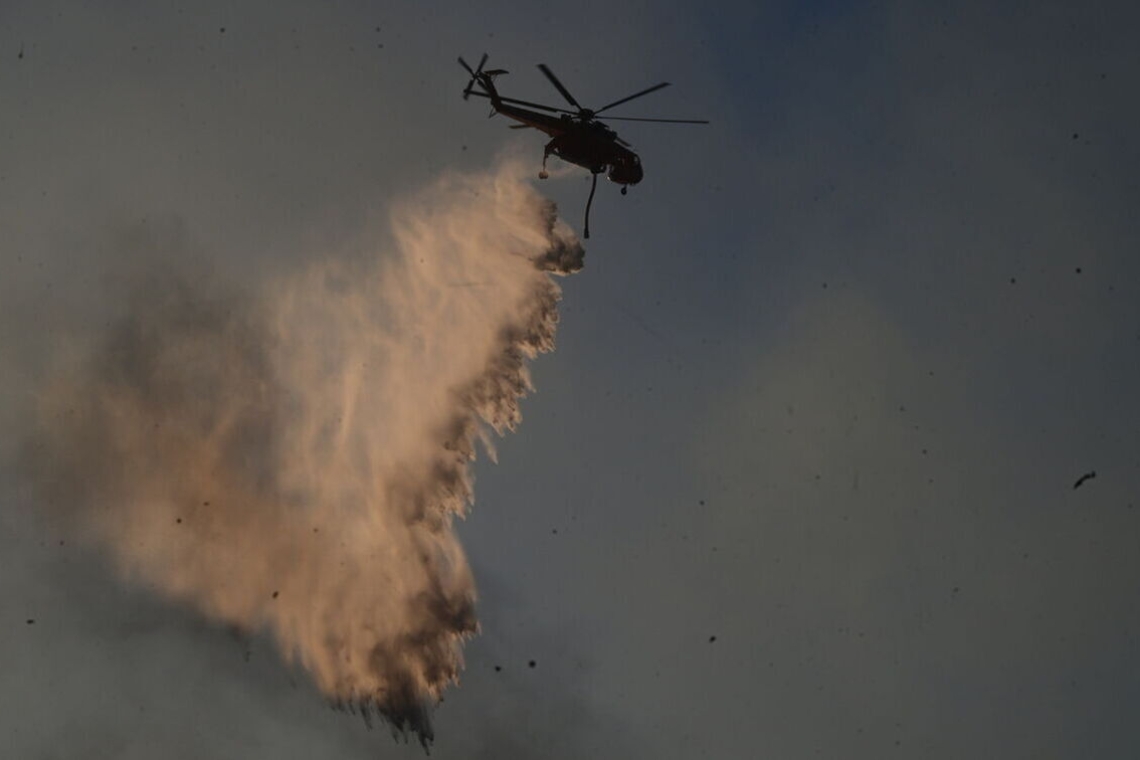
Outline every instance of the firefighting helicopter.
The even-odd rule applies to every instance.
[[[615,131],[599,121],[600,119],[685,124],[708,124],[707,120],[641,118],[598,115],[611,108],[669,86],[669,82],[663,82],[595,109],[583,108],[545,64],[538,64],[538,68],[571,106],[577,110],[572,110],[501,96],[494,85],[495,77],[508,73],[505,69],[483,70],[489,56],[485,53],[476,68],[472,68],[461,56],[457,60],[472,77],[462,93],[465,100],[472,95],[490,99],[493,114],[500,113],[518,122],[512,129],[536,128],[552,137],[545,147],[540,179],[547,179],[546,163],[550,154],[591,171],[592,183],[585,214],[584,238],[589,238],[589,212],[596,188],[598,174],[605,172],[608,179],[621,185],[621,194],[625,195],[629,186],[641,181],[643,173],[639,157]]]

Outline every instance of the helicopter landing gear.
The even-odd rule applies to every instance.
[[[627,195],[628,190],[628,186],[622,185],[620,192],[622,196]]]
[[[544,169],[540,171],[538,175],[539,179],[546,179],[549,177],[549,173]]]

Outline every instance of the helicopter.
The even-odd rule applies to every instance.
[[[518,122],[512,129],[536,128],[552,137],[545,147],[540,179],[547,179],[546,161],[552,154],[565,161],[585,168],[591,172],[592,182],[585,213],[584,237],[589,239],[589,212],[596,189],[598,175],[604,173],[610,181],[621,185],[621,195],[627,195],[629,185],[637,184],[644,176],[639,157],[630,144],[621,139],[614,130],[599,120],[613,120],[689,124],[708,124],[707,120],[641,118],[598,115],[609,109],[669,86],[669,82],[663,82],[615,101],[595,110],[581,106],[546,64],[538,64],[539,69],[574,110],[546,105],[502,96],[495,87],[494,78],[509,72],[503,69],[483,70],[489,56],[485,52],[474,70],[461,56],[458,61],[471,77],[463,92],[464,101],[472,95],[489,99],[492,107],[491,115],[500,113]]]

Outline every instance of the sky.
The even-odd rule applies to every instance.
[[[15,758],[422,757],[422,749],[331,709],[303,670],[282,663],[270,634],[237,632],[116,573],[107,556],[63,535],[21,469],[38,393],[61,363],[86,354],[131,305],[122,285],[139,272],[200,272],[243,293],[328,259],[367,260],[393,248],[393,213],[449,172],[479,175],[506,154],[533,165],[533,183],[579,231],[589,182],[584,170],[538,181],[543,139],[460,97],[466,78],[455,56],[511,70],[497,84],[512,97],[558,105],[558,96],[533,65],[546,62],[581,102],[598,106],[663,80],[673,85],[614,111],[627,116],[710,119],[707,127],[614,123],[641,156],[646,178],[625,197],[603,182],[594,203],[583,271],[564,279],[556,352],[536,357],[520,426],[475,463],[475,505],[457,528],[477,585],[480,631],[465,647],[466,670],[434,713],[434,757],[1128,757],[1139,753],[1140,617],[1140,250],[1137,12],[1130,4],[1006,3],[582,3],[554,9],[530,3],[13,3],[0,6],[0,414],[0,614],[0,736]]]

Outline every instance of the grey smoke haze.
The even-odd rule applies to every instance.
[[[180,250],[238,293],[335,253],[355,262],[369,257],[354,241],[389,237],[388,209],[446,169],[477,171],[508,141],[538,173],[542,140],[463,100],[457,53],[509,69],[505,92],[559,105],[534,63],[547,62],[583,104],[598,105],[663,80],[674,84],[622,110],[624,115],[712,119],[705,131],[628,123],[618,130],[641,154],[647,178],[624,199],[602,185],[593,207],[589,267],[563,284],[558,350],[533,363],[536,387],[518,432],[497,441],[499,466],[477,465],[477,508],[456,526],[478,583],[481,633],[466,643],[464,679],[435,713],[434,757],[1131,757],[1140,755],[1137,566],[1140,388],[1138,258],[1140,71],[1132,3],[582,3],[560,6],[502,1],[446,8],[415,3],[198,4],[181,12],[138,4],[16,3],[0,5],[0,419],[9,432],[30,413],[29,383],[70,339],[83,349],[122,308],[116,251]],[[283,669],[268,636],[235,636],[115,579],[97,560],[28,520],[35,503],[6,475],[0,533],[0,735],[13,757],[423,757],[324,705],[302,670]],[[589,184],[573,177],[539,186],[577,229]]]

